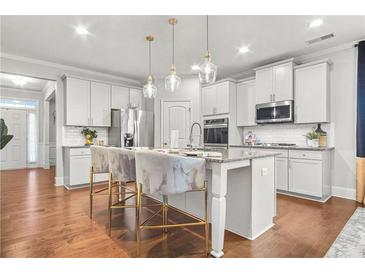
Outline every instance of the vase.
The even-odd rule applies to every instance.
[[[85,138],[85,145],[92,145],[93,143],[93,137],[90,135],[86,135]]]

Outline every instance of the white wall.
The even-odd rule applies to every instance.
[[[201,123],[201,110],[200,87],[200,83],[197,77],[192,78],[187,78],[183,79],[179,90],[173,93],[166,91],[164,85],[164,79],[160,79],[156,80],[157,92],[157,96],[154,101],[155,121],[155,146],[160,148],[161,144],[161,100],[184,100],[188,99],[191,100],[192,112],[192,123],[197,122]],[[197,134],[199,136],[199,130],[195,127],[193,134],[194,136],[194,143],[198,142]]]
[[[2,54],[0,60],[2,72],[14,74],[25,75],[31,77],[37,77],[57,81],[56,90],[56,111],[58,118],[56,122],[56,176],[55,181],[56,185],[63,185],[63,147],[62,149],[63,139],[64,113],[64,90],[62,78],[65,74],[77,75],[81,77],[84,77],[101,81],[105,81],[112,82],[116,84],[140,87],[140,82],[122,77],[113,76],[101,73],[53,63],[34,59],[10,55],[8,54]]]

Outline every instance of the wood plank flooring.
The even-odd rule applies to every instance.
[[[95,197],[93,221],[88,216],[89,209],[88,188],[69,191],[61,187],[55,187],[53,183],[54,169],[47,170],[41,169],[21,170],[0,172],[1,184],[1,257],[136,257],[136,248],[134,231],[135,223],[135,209],[114,209],[112,235],[111,239],[106,232],[107,210],[107,196]],[[353,201],[334,197],[324,204],[282,195],[278,195],[276,225],[253,242],[226,231],[225,243],[225,257],[323,257],[331,245],[359,204]],[[203,252],[204,246],[203,229],[199,227],[171,229],[165,236],[160,230],[147,230],[142,233],[142,257],[204,257]],[[170,211],[171,221],[183,221],[184,217]],[[149,216],[150,212],[144,211],[143,216]],[[159,222],[158,217],[155,222]]]

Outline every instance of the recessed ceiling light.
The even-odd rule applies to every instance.
[[[315,28],[321,26],[323,24],[323,20],[321,19],[316,19],[312,21],[309,26],[311,28]]]
[[[196,71],[200,69],[199,65],[194,65],[190,68],[192,68],[192,70]]]
[[[83,35],[88,35],[89,33],[89,32],[85,27],[79,26],[75,28],[75,30],[78,34]]]
[[[241,53],[246,53],[250,51],[248,47],[244,46],[240,48],[239,51]]]

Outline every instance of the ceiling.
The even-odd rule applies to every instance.
[[[171,27],[167,22],[171,16],[1,16],[1,51],[5,53],[28,57],[130,78],[137,80],[144,80],[148,72],[146,35],[153,34],[156,38],[152,45],[152,68],[154,76],[163,77],[169,72],[171,57]],[[209,16],[209,43],[212,54],[212,60],[218,67],[218,79],[238,74],[259,65],[289,57],[305,54],[364,38],[365,34],[365,16]],[[178,74],[182,76],[193,75],[192,65],[201,62],[205,48],[205,16],[176,16],[178,23],[176,27],[176,64]],[[309,46],[304,41],[334,32],[334,38]],[[82,36],[75,33],[75,27],[81,25],[88,28],[90,35]],[[317,18],[322,18],[324,23],[319,28],[309,28],[310,21]],[[249,46],[250,52],[240,55],[237,50],[242,46]]]
[[[0,73],[0,87],[5,87],[15,89],[19,89],[31,91],[42,92],[44,88],[47,84],[49,81],[47,80],[27,77],[16,75],[4,73]],[[16,81],[20,81],[21,85],[15,83],[20,83]]]

